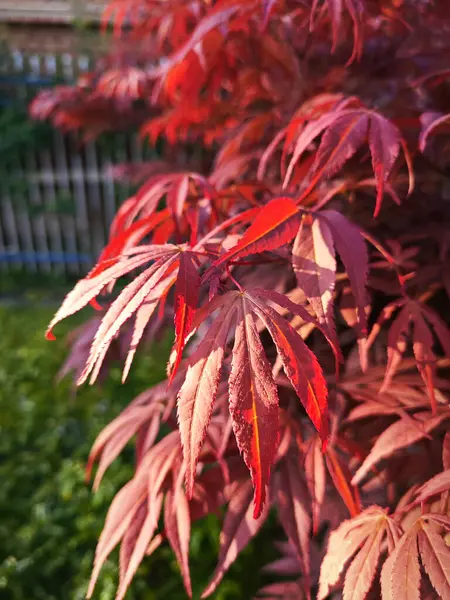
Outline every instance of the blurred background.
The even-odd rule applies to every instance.
[[[105,244],[108,228],[118,205],[132,192],[132,187],[114,180],[113,164],[158,159],[158,152],[143,143],[129,127],[126,133],[103,134],[94,141],[82,142],[74,135],[64,135],[44,122],[33,122],[28,116],[28,103],[40,90],[72,82],[89,70],[109,44],[108,36],[99,34],[99,19],[105,0],[0,0],[0,498],[0,597],[4,600],[81,600],[85,595],[96,543],[109,505],[116,492],[132,474],[133,454],[126,451],[108,472],[98,493],[94,495],[84,480],[84,465],[95,437],[139,392],[164,378],[170,339],[142,353],[126,385],[120,385],[120,366],[113,367],[102,385],[74,390],[71,376],[56,380],[67,350],[66,334],[82,322],[82,315],[59,328],[57,342],[45,342],[44,331],[59,303],[78,277],[86,273]],[[258,570],[276,556],[272,540],[277,531],[266,527],[255,544],[241,555],[216,594],[214,599],[251,598],[262,582]],[[169,548],[162,547],[139,568],[127,599],[181,599],[186,597],[176,563]],[[215,566],[221,521],[212,518],[195,526],[191,544],[191,564],[195,598],[199,596]],[[101,600],[113,600],[117,582],[117,554],[113,554],[103,571],[94,597]]]

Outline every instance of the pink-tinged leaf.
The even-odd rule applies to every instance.
[[[292,301],[292,300],[285,295],[274,290],[255,288],[253,288],[247,292],[252,296],[253,302],[259,299],[259,304],[262,299],[265,305],[268,303],[277,305],[289,312],[300,317],[305,322],[315,326],[324,334],[332,349],[337,362],[343,359],[342,358],[339,347],[336,342],[331,339],[327,333],[327,332],[314,317],[309,314],[305,307]]]
[[[127,431],[129,440],[137,430],[157,409],[156,405],[144,406],[136,405],[138,406],[130,406],[103,429],[96,439],[90,453],[86,469],[86,478],[90,478],[93,465],[100,455],[105,462],[102,471],[104,472],[109,464],[111,464],[112,460],[103,459],[107,445],[112,441],[117,440],[118,436],[121,438],[123,429]],[[115,443],[114,447],[109,447],[108,457],[111,453],[115,453],[115,447],[120,445],[119,453],[126,443],[126,441],[122,444],[122,438],[121,441]],[[97,470],[96,480],[99,479],[94,485],[94,490],[99,486],[101,476]]]
[[[136,465],[139,466],[147,452],[152,448],[158,436],[161,424],[161,416],[159,413],[155,412],[150,421],[138,430],[136,438],[135,455],[136,453]]]
[[[211,415],[212,406],[217,393],[221,369],[227,337],[236,309],[235,301],[236,295],[232,293],[214,300],[208,305],[209,309],[214,310],[222,305],[221,311],[190,359],[186,377],[178,396],[178,418],[186,470],[186,481],[188,497],[192,494],[193,485],[197,461]],[[196,314],[200,319],[205,313],[204,309]]]
[[[422,528],[418,535],[418,540],[421,559],[426,572],[439,598],[445,599],[450,598],[450,549],[442,537],[431,526],[424,522]]]
[[[358,317],[363,335],[367,333],[367,324],[365,310],[367,303],[366,290],[365,288],[367,280],[368,268],[368,254],[366,244],[362,235],[358,227],[353,224],[345,217],[336,211],[330,210],[326,210],[318,213],[318,218],[324,219],[333,237],[334,245],[342,260],[348,276],[358,312]]]
[[[391,519],[387,519],[387,530],[386,528],[387,539],[388,552],[392,553],[399,542],[402,536],[403,532],[400,526],[396,522]]]
[[[311,304],[320,323],[326,327],[330,337],[335,338],[335,328],[333,318],[333,293],[335,284],[336,266],[335,253],[332,234],[325,220],[314,219],[311,225],[305,223],[304,218],[293,244],[292,259],[293,268],[296,274],[298,287],[303,291]]]
[[[148,453],[142,462],[138,472],[146,471],[147,475],[149,516],[153,514],[157,519],[155,513],[155,507],[158,507],[157,499],[163,488],[164,482],[170,473],[181,458],[181,446],[178,431],[174,431],[167,435]]]
[[[444,515],[445,514],[433,513],[426,513],[423,518],[427,520],[427,521],[431,521],[443,527],[448,530],[450,530],[450,516]]]
[[[171,211],[175,218],[179,225],[183,210],[189,191],[189,176],[185,175],[181,175],[178,180],[171,188],[167,195],[167,205]]]
[[[436,312],[427,306],[420,305],[421,312],[425,318],[430,324],[439,340],[440,343],[446,355],[450,358],[450,330],[446,324]]]
[[[375,112],[365,109],[359,109],[337,110],[325,115],[315,123],[319,130],[325,122],[325,130],[311,170],[311,182],[301,196],[301,201],[323,177],[331,177],[340,170],[343,166],[367,140],[372,158],[372,165],[377,185],[377,197],[374,216],[378,215],[380,209],[384,191],[384,186],[398,156],[401,144],[410,170],[410,161],[409,154],[397,128],[387,119]],[[295,161],[299,159],[294,152]],[[410,177],[412,182],[412,173]]]
[[[343,600],[365,600],[369,592],[373,582],[377,568],[381,547],[382,540],[385,533],[386,523],[382,518],[376,528],[367,539],[355,558],[347,571],[344,584],[343,595]]]
[[[120,583],[122,582],[127,572],[131,557],[135,548],[136,542],[144,524],[148,511],[146,498],[141,504],[133,518],[121,542],[119,560],[119,571]]]
[[[213,264],[211,269],[215,269],[229,261],[265,251],[273,250],[291,241],[296,234],[300,223],[301,213],[295,203],[289,198],[281,197],[271,201],[261,209],[254,221],[246,231],[239,243],[217,259]]]
[[[134,548],[129,559],[126,571],[122,575],[120,584],[116,596],[116,600],[123,600],[130,584],[137,570],[145,555],[157,526],[159,514],[161,510],[163,497],[162,494],[157,497],[157,506],[155,506],[153,513],[148,513],[142,526],[138,534]]]
[[[293,582],[290,581],[286,582],[280,582],[267,585],[260,589],[256,598],[263,598],[266,600],[301,600],[305,597],[302,584],[299,582]]]
[[[279,416],[277,388],[273,379],[271,367],[265,356],[265,352],[259,337],[254,317],[251,311],[251,302],[243,295],[239,309],[232,358],[231,373],[229,379],[229,403],[235,437],[240,451],[251,473],[254,489],[254,518],[259,518],[265,501],[271,466],[274,461],[279,441],[279,431],[278,420]]]
[[[392,600],[391,595],[392,568],[395,557],[395,549],[386,559],[381,570],[380,577],[381,596],[382,600]],[[413,597],[413,600],[420,600],[420,597]]]
[[[411,445],[422,439],[443,421],[450,417],[449,413],[443,413],[434,417],[427,411],[414,415],[419,422],[416,424],[408,420],[401,419],[391,425],[381,433],[374,444],[369,454],[355,474],[352,480],[352,484],[356,485],[360,483],[376,463],[385,458],[389,457],[395,452]]]
[[[383,325],[392,317],[394,313],[399,307],[403,306],[405,302],[403,298],[388,304],[384,306],[376,322],[373,326],[368,337],[366,350],[368,351],[372,346],[375,340],[382,329]]]
[[[191,527],[189,509],[189,505],[183,489],[179,488],[174,492],[169,489],[166,495],[164,519],[166,533],[170,544],[174,552],[181,570],[184,584],[188,595],[192,598],[192,590],[189,569],[188,557]]]
[[[133,479],[122,488],[115,497],[108,511],[104,527],[96,549],[94,564],[87,594],[87,598],[91,598],[94,588],[102,567],[109,555],[123,537],[145,497],[146,490],[145,481],[141,478],[137,479]]]
[[[301,564],[299,560],[296,556],[287,556],[277,560],[263,567],[262,571],[265,573],[269,573],[279,575],[290,575],[288,576],[297,575],[301,570]]]
[[[370,417],[384,415],[401,415],[401,409],[397,404],[391,405],[384,404],[383,402],[373,401],[368,400],[351,410],[346,419],[346,421],[350,423]]]
[[[382,594],[383,600],[420,600],[420,568],[418,556],[417,537],[417,528],[415,528],[403,536],[392,553],[387,560],[383,567],[381,576]]]
[[[332,30],[332,53],[336,48],[339,40],[342,17],[343,4],[343,0],[327,0],[328,10],[329,10]],[[313,15],[313,10],[310,14]]]
[[[342,15],[344,3],[353,23],[353,32],[354,42],[352,55],[347,63],[348,65],[356,59],[360,59],[363,48],[363,27],[364,5],[360,0],[326,0],[326,3],[331,21],[332,37],[332,53],[336,50],[340,38],[342,33]],[[311,10],[310,23],[310,31],[315,30],[315,13],[319,10],[318,6],[319,4],[318,0],[314,0]]]
[[[427,112],[422,114],[420,118],[422,129],[419,138],[419,148],[422,153],[424,152],[429,137],[439,126],[447,124],[450,120],[450,115],[436,112]]]
[[[445,434],[443,442],[442,455],[443,466],[445,470],[449,470],[450,468],[450,431],[449,431]]]
[[[406,346],[404,338],[407,333],[409,328],[410,318],[409,308],[406,304],[399,312],[392,324],[389,331],[388,338],[388,359],[385,376],[383,382],[380,392],[381,393],[385,392],[389,387],[397,369],[401,361],[402,356]]]
[[[152,299],[150,294],[140,307],[136,311],[135,321],[130,346],[126,358],[122,375],[122,383],[124,383],[128,376],[137,347],[144,333],[145,328],[152,316],[158,304],[158,298]]]
[[[311,524],[305,486],[300,475],[299,462],[286,457],[281,463],[277,474],[276,485],[276,499],[278,507],[278,517],[287,535],[294,547],[298,557],[303,567],[302,571],[304,576],[308,581],[310,574],[309,539]]]
[[[413,350],[418,369],[427,388],[431,403],[433,414],[436,414],[437,409],[434,388],[434,377],[436,358],[432,350],[433,342],[433,336],[424,319],[420,313],[416,313],[414,316],[413,341]]]
[[[156,260],[168,252],[158,254],[157,249],[169,248],[173,251],[176,247],[163,243],[159,244],[155,241],[150,245],[143,245],[137,246],[143,239],[159,226],[166,222],[171,214],[165,209],[154,215],[140,219],[114,234],[110,234],[111,239],[107,245],[103,250],[96,265],[87,275],[86,279],[93,279],[99,276],[104,270],[121,261],[123,256],[154,250]],[[112,289],[113,281],[108,287],[109,291]]]
[[[305,472],[306,480],[312,504],[312,511],[313,531],[315,535],[318,531],[320,520],[320,513],[325,494],[326,480],[325,464],[321,448],[320,437],[314,436],[310,441],[305,452]]]
[[[135,320],[130,345],[127,354],[122,375],[122,384],[126,381],[139,343],[150,320],[159,302],[165,295],[168,289],[173,285],[175,278],[169,275],[168,277],[164,277],[150,292],[142,304],[137,310],[135,316]]]
[[[231,498],[225,518],[220,538],[220,546],[218,562],[216,569],[207,587],[201,597],[205,598],[211,595],[215,590],[226,572],[236,559],[239,554],[248,544],[252,538],[256,535],[268,516],[268,509],[267,504],[258,519],[254,519],[253,515],[252,496],[252,489],[249,481],[240,486],[236,492]]]
[[[146,247],[146,252],[128,255],[121,258],[120,261],[106,269],[94,278],[86,278],[81,280],[67,296],[50,323],[46,334],[48,338],[52,338],[52,331],[56,324],[71,315],[77,312],[83,308],[101,292],[107,285],[126,274],[152,260],[157,260],[177,250],[175,246],[166,245],[158,247]]]
[[[110,307],[103,319],[94,339],[86,366],[78,382],[80,384],[84,382],[91,373],[90,383],[94,382],[110,344],[121,327],[140,307],[153,289],[164,277],[171,266],[177,259],[178,253],[174,253],[158,261],[135,278],[131,283],[127,285]]]
[[[292,300],[285,295],[274,290],[257,288],[253,288],[247,292],[251,294],[252,298],[257,298],[262,299],[265,303],[269,302],[277,305],[289,312],[298,316],[307,323],[311,323],[320,328],[318,323],[315,318],[311,316],[305,307],[292,301]]]
[[[333,589],[339,582],[343,571],[346,564],[373,532],[375,527],[379,524],[380,519],[384,519],[385,515],[380,509],[373,507],[367,509],[358,516],[346,521],[343,521],[339,527],[331,533],[329,540],[326,554],[321,564],[319,584],[318,600],[325,600]]]
[[[283,184],[283,188],[286,188],[292,176],[296,164],[302,155],[311,144],[315,138],[319,135],[328,127],[329,127],[336,118],[336,112],[332,111],[325,114],[320,118],[310,122],[302,129],[294,147],[294,151],[287,169]]]
[[[367,136],[368,127],[370,122],[368,114],[364,111],[355,111],[349,110],[336,113],[334,122],[327,128],[322,138],[312,169],[312,175],[320,172],[321,176],[328,178],[332,176],[342,168],[343,164],[350,159],[364,142]]]
[[[175,314],[174,318],[175,326],[175,341],[173,350],[177,353],[171,372],[169,383],[171,383],[177,371],[181,358],[186,339],[190,332],[193,318],[197,307],[200,284],[200,279],[196,265],[193,256],[190,252],[181,252],[180,257],[178,275],[175,288]]]
[[[373,169],[377,183],[377,196],[374,217],[377,217],[380,211],[384,190],[384,186],[397,158],[399,154],[401,137],[398,129],[388,120],[376,113],[371,113],[368,137]]]
[[[300,399],[307,413],[317,430],[324,443],[328,437],[328,422],[327,387],[319,364],[315,356],[306,345],[303,340],[287,321],[268,305],[264,306],[258,298],[250,294],[249,296],[254,305],[256,312],[267,328],[275,344],[286,374]]]
[[[445,491],[450,490],[450,469],[448,469],[436,475],[420,487],[417,493],[416,503],[421,503],[423,502],[432,496],[439,494]]]
[[[120,428],[116,431],[114,436],[104,445],[93,485],[94,491],[97,491],[104,474],[108,468],[117,457],[142,424],[142,416],[149,418],[151,412],[148,407],[135,411],[142,414],[132,414],[133,419],[122,420],[120,424]],[[90,455],[93,456],[98,452],[94,445]],[[90,457],[91,465],[93,459]]]

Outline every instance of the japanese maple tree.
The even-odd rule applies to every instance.
[[[151,143],[164,140],[161,162],[119,166],[116,172],[141,186],[120,208],[111,227],[109,241],[91,272],[69,293],[49,326],[49,339],[57,323],[90,304],[99,312],[79,333],[64,371],[75,369],[79,384],[105,376],[110,359],[121,356],[126,378],[138,346],[171,327],[174,339],[165,382],[143,392],[100,434],[89,457],[88,475],[98,464],[93,487],[132,438],[136,449],[136,473],[113,500],[98,545],[88,597],[107,557],[120,543],[120,576],[117,598],[122,600],[142,559],[167,541],[177,557],[187,594],[191,595],[189,544],[192,522],[225,508],[217,567],[202,597],[211,595],[232,563],[262,527],[270,511],[275,511],[288,539],[278,545],[282,556],[267,571],[290,576],[261,589],[260,598],[450,599],[450,405],[450,333],[447,323],[450,289],[449,125],[450,121],[450,6],[446,0],[111,0],[103,24],[114,28],[118,47],[75,85],[40,93],[31,107],[32,114],[89,138],[107,130],[136,126]],[[193,146],[205,149],[200,160]]]

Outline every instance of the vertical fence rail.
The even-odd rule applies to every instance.
[[[129,162],[144,156],[141,142],[133,135],[116,135],[111,145],[90,142],[83,146],[71,136],[53,130],[39,147],[22,147],[14,154],[0,149],[0,267],[2,272],[21,267],[34,271],[79,274],[85,274],[106,242],[108,229],[119,203],[125,198],[126,187],[117,185],[112,176],[111,165],[118,162]],[[28,55],[15,51],[0,54],[0,111],[20,105],[24,107],[42,86],[50,85],[56,82],[70,83],[92,66],[91,55],[66,53],[55,55],[50,53]]]

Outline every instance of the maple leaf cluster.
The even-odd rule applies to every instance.
[[[227,570],[274,510],[288,540],[277,544],[282,557],[266,571],[291,578],[262,588],[258,597],[408,600],[450,597],[450,405],[450,332],[447,324],[450,283],[449,137],[450,5],[436,0],[216,0],[112,0],[105,13],[105,27],[112,22],[120,46],[75,86],[44,92],[33,101],[32,114],[89,137],[108,129],[139,125],[142,136],[153,142],[162,137],[162,162],[118,166],[115,174],[141,185],[118,210],[107,244],[93,269],[68,295],[49,326],[48,337],[59,322],[90,304],[100,313],[80,330],[62,374],[74,369],[79,384],[105,375],[111,359],[122,358],[126,379],[138,346],[174,328],[174,341],[165,382],[143,392],[99,435],[88,461],[88,475],[96,466],[95,489],[113,461],[133,437],[136,450],[136,474],[113,499],[97,549],[89,597],[108,554],[120,543],[120,579],[116,598],[122,600],[142,559],[167,541],[175,553],[188,595],[192,593],[189,569],[189,544],[192,522],[226,507],[217,566],[202,597],[212,595]],[[205,150],[201,162],[191,155],[194,145]]]

